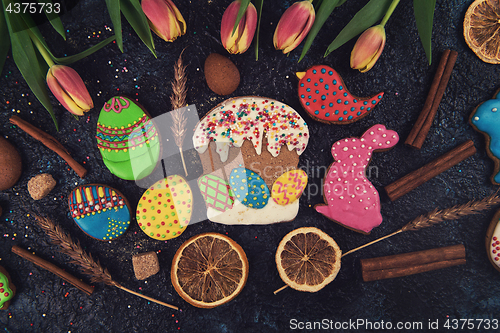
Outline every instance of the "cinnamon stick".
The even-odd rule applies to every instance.
[[[58,276],[76,287],[84,292],[88,295],[93,294],[94,288],[80,280],[75,277],[62,269],[51,263],[20,247],[15,244],[11,249],[12,252],[29,261],[41,267]]]
[[[87,170],[72,158],[69,153],[64,146],[57,141],[54,137],[16,116],[13,116],[9,119],[12,124],[19,126],[18,127],[56,153],[67,162],[70,167],[77,173],[80,178],[84,178],[87,172]]]
[[[395,200],[411,191],[429,180],[476,153],[476,149],[472,140],[467,140],[467,141],[445,154],[439,157],[433,161],[386,186],[385,189],[391,201]]]
[[[464,244],[457,245],[415,252],[361,260],[362,275],[365,282],[411,275],[447,267],[464,264],[466,263],[466,257]]]
[[[405,144],[417,149],[421,148],[427,136],[435,117],[445,91],[458,55],[457,51],[445,50],[442,56],[436,73],[431,86],[430,90],[423,108],[407,139],[406,139]]]

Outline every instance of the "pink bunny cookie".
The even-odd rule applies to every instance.
[[[333,144],[331,151],[335,161],[331,164],[325,177],[323,186],[325,203],[314,206],[317,211],[330,219],[346,227],[358,232],[369,234],[373,228],[379,225],[382,221],[380,210],[380,200],[378,192],[367,178],[365,172],[374,151],[386,150],[396,145],[399,140],[398,134],[394,131],[386,129],[384,125],[377,124],[369,129],[359,138],[346,138]]]

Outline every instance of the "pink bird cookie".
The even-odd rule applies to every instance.
[[[340,140],[333,144],[331,151],[335,161],[330,166],[325,177],[323,185],[325,204],[319,204],[314,207],[317,211],[335,222],[355,231],[365,234],[369,234],[373,228],[379,225],[382,221],[380,210],[380,200],[378,192],[367,178],[365,172],[374,151],[386,150],[396,145],[399,140],[399,136],[395,131],[387,130],[385,126],[378,124],[369,129],[359,138],[348,138]]]

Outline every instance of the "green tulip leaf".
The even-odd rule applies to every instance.
[[[10,47],[10,40],[7,26],[5,21],[5,17],[3,12],[1,12],[0,15],[0,36],[2,36],[2,38],[0,38],[0,73],[2,72]]]
[[[24,22],[20,16],[10,14],[5,17],[10,36],[13,59],[29,87],[40,102],[48,111],[52,118],[57,130],[59,130],[56,117],[53,111],[52,107],[46,86],[45,76],[42,72],[39,61],[39,59],[34,48],[27,29],[25,29]],[[3,0],[4,8],[6,8],[10,0]]]
[[[314,8],[316,9],[320,7],[323,1],[324,0],[314,0],[313,3]]]
[[[255,53],[256,61],[258,60],[259,46],[260,24],[261,26],[261,17],[263,5],[264,0],[257,0],[255,1],[258,19],[256,34],[255,38]]]
[[[74,55],[59,58],[55,58],[55,62],[59,63],[57,64],[67,65],[71,64],[88,56],[114,41],[117,35],[113,35],[86,50]]]
[[[43,47],[48,54],[52,61],[55,61],[56,57],[52,54],[49,48],[39,30],[36,24],[30,15],[26,13],[21,13],[17,14],[22,20],[20,23],[23,27],[23,31],[24,30],[28,31],[30,37],[35,45],[39,45]]]
[[[59,58],[54,56],[34,22],[29,14],[18,14],[20,18],[22,18],[24,24],[23,26],[23,30],[27,30],[34,44],[37,46],[43,47],[46,52],[49,56],[53,62],[64,65],[69,65],[90,55],[112,42],[116,37],[116,35],[109,37],[95,45],[84,51],[74,55]]]
[[[51,6],[47,6],[48,3],[53,4],[53,0],[38,0],[38,3],[43,4],[43,9],[47,18],[54,29],[61,35],[64,40],[66,40],[66,36],[64,27],[57,13],[55,13],[55,8],[57,7]]]
[[[242,18],[245,13],[250,2],[250,0],[241,0],[240,6],[235,23],[231,36],[234,35],[235,32]]]
[[[119,48],[122,53],[124,52],[123,47],[122,25],[121,21],[120,0],[105,0],[107,7],[113,26],[116,37],[116,42]]]
[[[328,56],[332,52],[353,38],[372,26],[384,17],[393,0],[370,0],[363,8],[359,10],[351,20],[341,31],[328,47],[324,57]]]
[[[415,19],[420,38],[430,65],[432,58],[432,33],[434,12],[436,3],[436,0],[414,0],[413,2]]]
[[[315,38],[326,21],[336,7],[338,6],[339,0],[331,0],[327,1],[322,1],[321,5],[317,11],[314,22],[304,44],[301,55],[298,62],[302,60],[308,51],[312,44]]]
[[[148,21],[142,9],[138,0],[120,0],[120,8],[125,17],[137,34],[144,44],[148,47],[155,57],[157,57],[156,54],[153,39],[149,25]]]

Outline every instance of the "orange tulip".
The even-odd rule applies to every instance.
[[[71,113],[80,116],[94,107],[93,102],[87,89],[83,81],[76,71],[69,67],[61,65],[52,65],[47,74],[46,80],[50,90],[60,103]]]
[[[279,21],[274,34],[273,41],[274,45],[277,50],[283,50],[284,54],[288,53],[297,47],[308,34],[315,20],[315,11],[311,2],[307,0],[304,1],[296,2],[285,11]]]
[[[148,19],[151,30],[156,33],[159,37],[168,42],[171,42],[186,33],[186,23],[180,12],[171,0],[142,0],[141,6],[145,14]]]
[[[241,4],[241,0],[233,1],[224,12],[221,23],[221,40],[224,47],[230,54],[237,54],[245,52],[250,46],[256,30],[257,22],[257,12],[255,6],[251,3],[249,3],[248,7],[240,21],[236,31],[232,34],[234,26],[236,22],[237,15]]]
[[[385,45],[386,37],[384,25],[378,25],[370,28],[361,34],[356,43],[352,51],[350,61],[351,68],[357,69],[361,72],[366,72],[372,68],[382,53]]]

